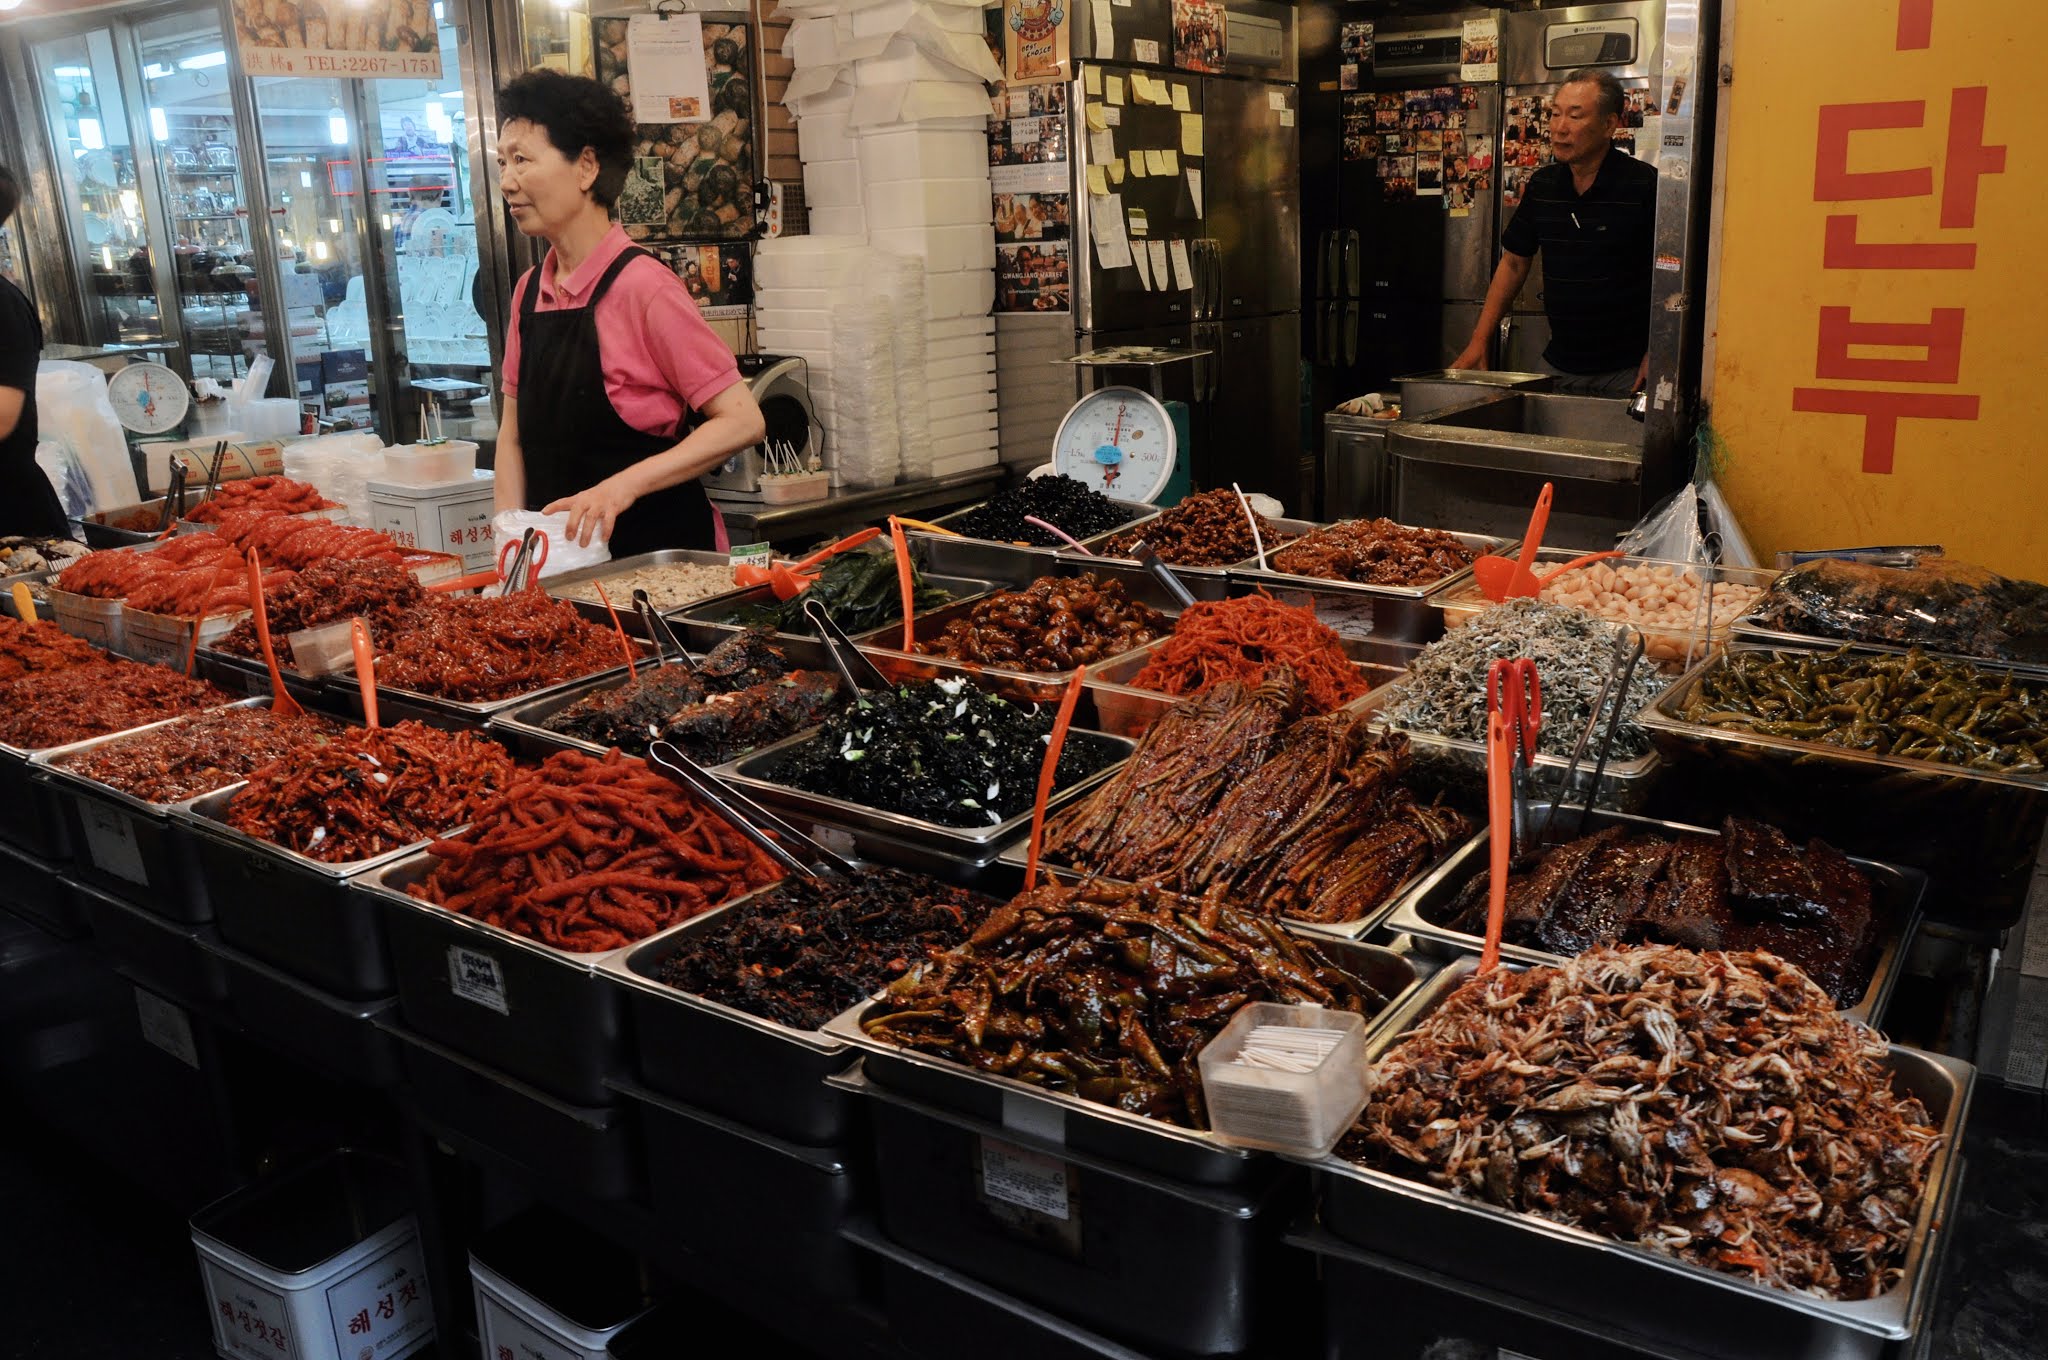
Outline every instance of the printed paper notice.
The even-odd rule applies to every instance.
[[[1463,21],[1459,77],[1462,82],[1490,82],[1498,79],[1499,41],[1497,18],[1489,17]]]
[[[1202,115],[1187,113],[1181,115],[1181,154],[1192,157],[1199,157],[1203,155],[1203,126]]]
[[[1091,7],[1093,52],[1099,56],[1113,56],[1115,40],[1114,33],[1114,23],[1109,0],[1094,0]]]
[[[1138,274],[1146,290],[1153,290],[1154,285],[1150,270],[1148,252],[1141,250],[1133,251],[1133,260]]]
[[[1091,132],[1089,138],[1089,153],[1091,161],[1104,165],[1110,160],[1115,158],[1116,151],[1113,132],[1105,129],[1100,131]]]
[[[1098,98],[1103,94],[1102,70],[1098,67],[1090,66],[1083,69],[1084,92],[1087,96]]]
[[[701,17],[695,14],[639,14],[628,20],[628,66],[631,81],[634,121],[641,124],[669,124],[704,121],[710,117],[707,62],[705,58]]]
[[[1124,216],[1120,196],[1112,194],[1090,195],[1090,230],[1100,267],[1108,270],[1132,265],[1131,247],[1126,233]]]
[[[1145,243],[1150,262],[1156,290],[1166,291],[1170,284],[1167,242],[1154,240]]]
[[[1107,195],[1109,191],[1104,164],[1091,164],[1086,167],[1088,191],[1093,195]]]
[[[1071,1205],[1067,1165],[1050,1158],[984,1137],[981,1148],[983,1190],[987,1196],[1045,1216],[1064,1221],[1070,1216]]]
[[[1191,109],[1190,96],[1188,86],[1181,84],[1174,84],[1172,88],[1172,106],[1177,112],[1188,113]]]
[[[1173,240],[1169,249],[1176,289],[1184,291],[1191,290],[1193,286],[1192,269],[1186,242],[1182,240]]]
[[[1157,40],[1145,39],[1134,39],[1132,43],[1132,60],[1157,65],[1161,58],[1160,46]]]
[[[1104,98],[1109,106],[1122,106],[1125,102],[1125,79],[1119,74],[1108,74],[1105,78]]]
[[[1193,213],[1198,218],[1203,217],[1202,171],[1198,168],[1191,166],[1185,170],[1186,179],[1193,206]]]

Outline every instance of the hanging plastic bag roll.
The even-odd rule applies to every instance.
[[[125,435],[108,396],[106,375],[90,365],[72,361],[42,360],[37,369],[36,389],[39,438],[63,447],[51,457],[61,468],[75,465],[89,489],[91,501],[83,513],[135,505],[140,498]],[[67,513],[72,511],[72,501],[66,500]]]
[[[582,547],[566,536],[568,513],[542,514],[538,512],[520,510],[499,512],[492,519],[494,541],[500,545],[518,543],[528,528],[536,529],[549,540],[538,576],[542,579],[603,564],[611,560],[609,546],[594,535],[589,547]]]

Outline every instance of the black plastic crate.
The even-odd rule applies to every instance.
[[[376,1090],[396,1085],[402,1076],[396,1039],[376,1022],[396,1011],[395,997],[367,1001],[333,996],[226,945],[217,943],[212,950],[225,967],[228,1012],[256,1042],[310,1063],[335,1076]]]
[[[11,845],[0,844],[0,905],[62,939],[79,939],[87,935],[90,927],[78,905],[62,884],[59,864]]]
[[[207,944],[214,938],[211,927],[186,925],[156,914],[136,904],[66,875],[61,880],[75,907],[89,925],[96,943],[116,969],[147,990],[192,1009],[210,1010],[227,998],[225,966]]]

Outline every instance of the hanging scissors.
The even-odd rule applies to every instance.
[[[1510,826],[1513,852],[1520,854],[1526,836],[1528,771],[1533,768],[1542,723],[1541,686],[1535,662],[1528,658],[1494,660],[1489,667],[1487,679],[1487,709],[1489,721],[1496,712],[1502,716],[1505,732],[1513,749],[1509,752],[1511,807]]]

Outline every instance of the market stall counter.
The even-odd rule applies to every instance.
[[[768,541],[796,542],[857,529],[892,514],[923,515],[978,500],[1002,480],[1006,472],[998,466],[872,489],[836,488],[821,500],[776,506],[718,495],[712,497],[734,544]]]

